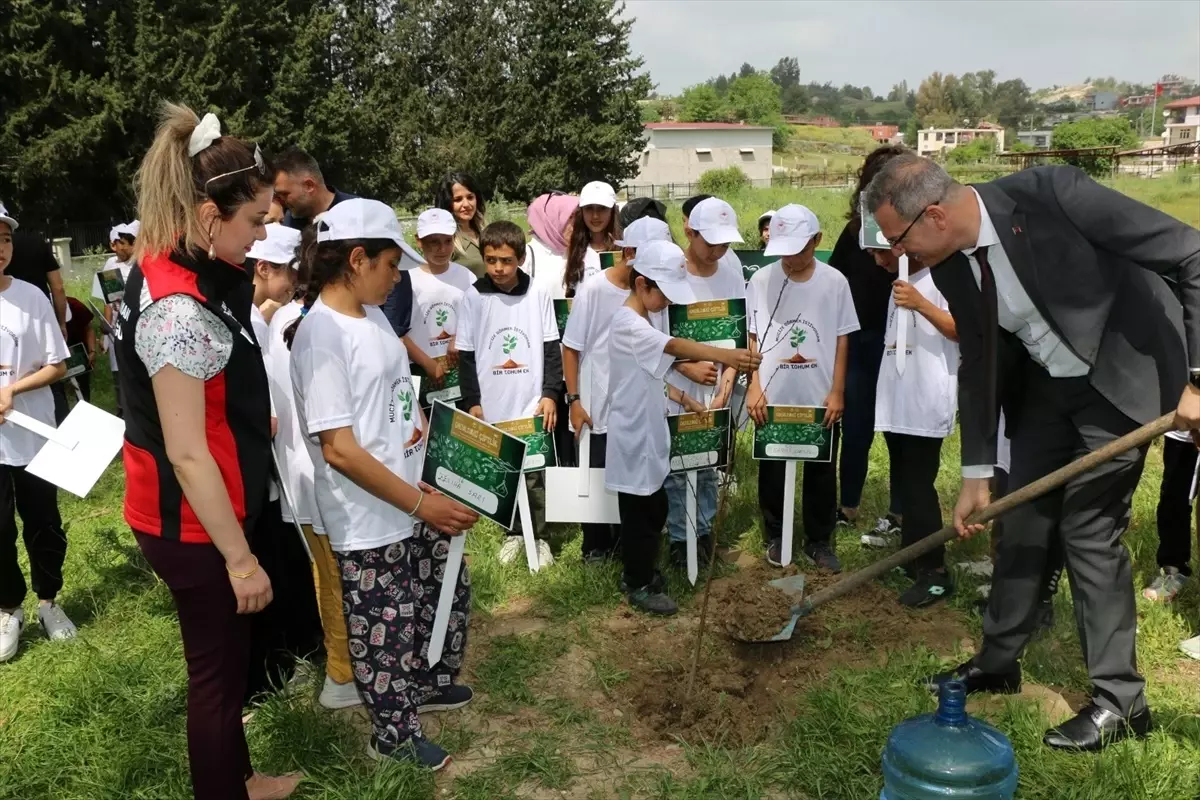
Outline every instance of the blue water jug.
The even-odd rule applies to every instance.
[[[885,782],[880,800],[1011,800],[1017,787],[1018,771],[1011,743],[1005,735],[990,725],[970,717],[965,711],[966,689],[962,682],[954,681],[942,684],[937,711],[904,721],[892,730],[883,754],[882,767]]]

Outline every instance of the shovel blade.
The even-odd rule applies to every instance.
[[[796,575],[769,581],[768,585],[782,591],[790,597],[793,603],[791,618],[775,636],[765,639],[743,639],[739,637],[733,637],[745,643],[761,643],[786,641],[792,638],[796,626],[801,616],[801,603],[805,582],[805,577],[802,573]]]

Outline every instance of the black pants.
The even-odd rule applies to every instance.
[[[188,674],[187,715],[187,741],[194,800],[244,800],[247,796],[245,782],[253,772],[241,720],[252,624],[253,615],[238,615],[236,599],[220,552],[212,544],[186,544],[134,531],[139,546],[155,573],[167,584],[176,605]]]
[[[664,487],[647,496],[618,493],[618,502],[621,521],[620,530],[622,560],[624,567],[624,578],[626,585],[633,589],[644,587],[653,582],[657,571],[661,535],[668,515],[668,500]]]
[[[1037,626],[1047,569],[1052,559],[1051,543],[1059,539],[1065,553],[1079,636],[1097,704],[1125,716],[1144,708],[1144,680],[1136,669],[1136,613],[1130,555],[1120,540],[1128,524],[1132,497],[1143,470],[1145,448],[1123,454],[1058,489],[1011,512],[998,543],[989,605],[984,617],[984,641],[975,663],[987,672],[1001,672],[1015,665]],[[1013,431],[1010,488],[1014,491],[1135,429],[1137,425],[1092,388],[1086,378],[1054,379],[1043,369],[1031,364],[1018,427]]]
[[[252,616],[252,633],[245,696],[247,702],[261,694],[283,686],[291,677],[297,659],[316,658],[323,650],[323,635],[316,599],[311,563],[293,525],[284,523],[281,517],[280,502],[267,503],[261,518],[254,524],[248,539],[252,551],[272,581],[274,600],[266,609]]]
[[[599,554],[608,555],[614,553],[619,545],[620,539],[620,526],[607,524],[585,524],[581,525],[583,537],[582,542],[582,553],[586,556],[590,554]],[[590,437],[590,444],[589,467],[594,468],[604,468],[606,463],[606,445],[607,435],[592,433]]]
[[[906,547],[940,530],[943,525],[940,503],[936,487],[943,439],[888,432],[884,434],[891,459],[892,484],[904,499],[904,511],[901,527],[901,545]],[[944,545],[918,558],[911,565],[916,571],[941,570],[944,566]]]
[[[60,381],[50,385],[54,403],[54,413],[56,422],[56,426],[61,425],[63,421],[69,413],[69,408],[65,382]]]
[[[23,525],[23,537],[29,560],[32,587],[39,600],[54,600],[63,585],[62,571],[67,548],[67,540],[62,525],[57,502],[57,487],[27,472],[24,467],[0,465],[0,608],[14,608],[20,606],[27,592],[27,585],[18,562],[16,513],[20,515]]]
[[[1165,437],[1163,447],[1163,473],[1157,512],[1158,541],[1157,562],[1160,568],[1175,567],[1185,575],[1192,575],[1190,569],[1193,506],[1189,496],[1198,454],[1196,447],[1191,441],[1180,441]]]
[[[832,452],[830,462],[804,462],[802,488],[802,522],[806,544],[830,543],[836,520],[837,498],[837,476],[836,471],[838,460],[839,426],[835,424],[832,434]],[[759,471],[758,482],[759,500],[763,516],[765,533],[768,542],[782,537],[784,488],[786,461],[758,461]]]

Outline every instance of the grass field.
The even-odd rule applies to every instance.
[[[695,717],[666,703],[678,695],[697,622],[698,598],[678,572],[668,574],[683,613],[669,621],[649,620],[626,609],[616,588],[617,567],[584,567],[575,531],[562,531],[558,564],[539,574],[497,563],[500,531],[483,525],[467,539],[475,605],[466,676],[478,691],[476,703],[460,712],[427,719],[427,730],[456,756],[452,767],[436,778],[413,769],[366,760],[367,724],[361,711],[327,712],[315,705],[319,676],[288,696],[276,695],[259,708],[247,731],[256,766],[269,772],[303,768],[309,776],[296,797],[328,800],[598,798],[843,798],[857,800],[879,797],[879,754],[893,724],[934,707],[931,698],[915,684],[921,675],[964,658],[978,640],[980,620],[974,604],[978,579],[964,577],[950,602],[918,613],[900,610],[893,597],[906,583],[894,576],[834,604],[804,623],[791,644],[756,647],[734,645],[710,629],[704,649]],[[27,632],[18,658],[0,667],[0,800],[168,800],[190,797],[185,749],[185,669],[169,594],[141,559],[121,514],[123,479],[115,464],[86,501],[60,496],[70,544],[62,603],[81,628],[77,641],[51,645],[34,626]],[[1192,584],[1172,607],[1139,602],[1139,662],[1159,729],[1145,742],[1124,742],[1096,756],[1051,753],[1039,743],[1044,729],[1083,703],[1088,690],[1066,586],[1056,600],[1057,626],[1036,639],[1025,659],[1027,693],[973,706],[1013,740],[1021,773],[1019,797],[1041,800],[1184,800],[1200,792],[1200,663],[1187,660],[1175,648],[1200,625],[1200,591]],[[762,554],[753,463],[743,438],[720,540],[731,549],[720,572],[728,576]],[[1135,504],[1126,543],[1134,559],[1138,589],[1155,574],[1155,505],[1162,463],[1154,447]],[[789,201],[809,202],[821,218],[832,246],[846,205],[843,192],[759,192],[734,199],[741,221]],[[1140,195],[1197,225],[1200,205],[1195,183],[1182,191],[1162,179],[1129,184]],[[887,508],[886,456],[876,443],[862,516],[872,520]],[[945,445],[939,489],[947,508],[956,490],[957,438]],[[838,546],[848,568],[864,566],[875,556],[858,548],[857,533],[843,532]],[[951,561],[979,558],[987,542],[974,539],[951,548]],[[111,381],[101,358],[94,402],[111,408]],[[71,284],[72,294],[87,295],[81,277]],[[830,579],[802,566],[819,585]]]

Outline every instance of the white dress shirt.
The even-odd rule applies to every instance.
[[[976,283],[980,284],[980,268],[974,252],[980,247],[988,247],[988,261],[993,274],[997,297],[997,319],[1000,327],[1016,335],[1034,360],[1046,369],[1052,377],[1061,378],[1087,376],[1091,367],[1076,355],[1051,328],[1034,304],[1018,278],[981,197],[972,189],[980,210],[980,225],[976,245],[961,252],[968,258]],[[990,478],[994,469],[992,465],[963,466],[963,478]]]

